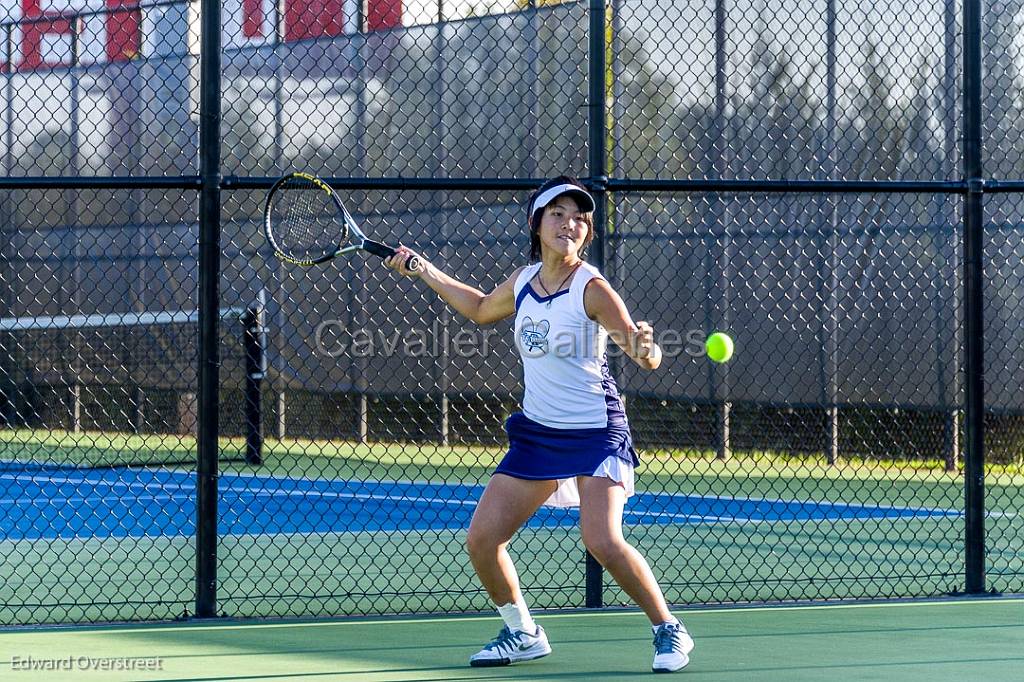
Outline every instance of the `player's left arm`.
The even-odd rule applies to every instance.
[[[608,333],[610,338],[632,359],[640,366],[649,370],[657,369],[661,364],[662,352],[659,346],[654,342],[652,326],[643,320],[634,323],[623,301],[606,280],[595,278],[588,282],[584,292],[584,307],[588,317],[602,326]]]

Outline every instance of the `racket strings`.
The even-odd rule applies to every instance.
[[[276,226],[274,232],[278,247],[290,255],[305,258],[316,258],[334,253],[344,235],[337,222],[335,206],[330,196],[310,182],[297,179],[279,189],[273,212],[273,221]]]

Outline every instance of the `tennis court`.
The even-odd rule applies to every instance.
[[[516,411],[565,428],[537,445],[531,466],[562,440],[573,455],[605,462],[585,432],[627,419],[640,464],[621,527],[698,643],[684,680],[1024,681],[1024,146],[1021,3],[690,2],[686,0],[443,2],[430,0],[102,3],[10,2],[7,7],[0,189],[0,680],[649,680],[653,637],[637,603],[583,546],[578,510],[541,508],[508,543],[526,602],[551,637],[553,655],[509,668],[470,669],[467,659],[501,627],[467,528],[489,477],[516,442]],[[626,319],[595,314],[577,277],[601,278],[627,307]],[[425,267],[416,273],[380,263],[394,249],[412,249]],[[520,354],[523,336],[539,344],[562,362]],[[593,552],[614,569],[599,525]],[[511,284],[523,277],[537,295],[520,298]],[[575,330],[566,349],[557,337],[563,321]],[[729,339],[726,355],[715,354],[711,338]],[[529,623],[500,609],[514,630]],[[608,327],[626,327],[625,348]]]
[[[71,679],[80,680],[358,680],[362,682],[437,681],[467,679],[502,680],[648,680],[651,648],[645,617],[629,610],[589,613],[548,613],[537,616],[549,633],[554,653],[546,658],[506,668],[483,669],[467,667],[466,659],[498,626],[498,617],[445,617],[302,622],[205,623],[0,631],[0,678],[15,680]],[[780,607],[691,608],[681,613],[698,642],[690,664],[680,680],[890,680],[1015,682],[1024,666],[1024,599],[988,599]],[[95,670],[103,659],[116,662],[125,658],[161,668],[126,672]],[[47,664],[71,666],[67,673],[39,670]]]
[[[467,528],[483,486],[391,481],[354,481],[238,475],[221,475],[219,532],[223,535],[332,532],[340,528],[358,532],[406,530],[454,530]],[[9,540],[81,538],[185,536],[195,534],[195,477],[190,472],[148,469],[67,471],[41,469],[26,473],[0,473],[0,534]],[[961,516],[957,510],[839,503],[792,499],[760,499],[642,492],[630,500],[623,520],[630,524],[761,523],[792,521],[885,519],[926,519]],[[543,508],[528,524],[532,528],[575,526],[578,512]],[[131,522],[110,523],[111,518]]]
[[[237,617],[400,613],[425,599],[443,611],[485,612],[489,605],[463,552],[464,533],[499,448],[464,447],[413,454],[386,445],[297,441],[273,445],[262,468],[241,462],[225,463],[218,480],[219,614]],[[646,463],[623,520],[631,541],[644,548],[670,599],[680,603],[728,601],[787,601],[810,590],[823,599],[877,598],[912,593],[934,596],[955,592],[962,575],[958,546],[964,520],[957,503],[961,480],[886,468],[839,475],[824,468],[780,467],[780,462],[651,459]],[[155,450],[154,439],[90,433],[90,447],[56,449],[44,440],[25,448],[53,466],[13,461],[0,475],[0,533],[4,538],[0,567],[9,578],[0,588],[0,597],[28,623],[58,607],[86,621],[120,620],[134,608],[163,620],[192,612],[196,510],[195,471],[184,467],[73,468],[73,461],[129,461]],[[585,601],[583,554],[574,510],[542,508],[512,543],[527,596],[542,609],[579,606]],[[1011,578],[1024,549],[1012,542],[992,553],[990,574],[995,584]],[[988,510],[988,528],[1016,538],[1021,520],[1007,497],[1007,504]],[[604,577],[603,602],[611,606],[631,603],[610,578]],[[100,590],[89,576],[111,576]],[[226,451],[243,447],[240,440],[221,444]],[[992,486],[989,493],[1002,500],[1002,489]],[[180,455],[172,450],[159,455],[174,460]],[[310,450],[335,456],[310,457]]]

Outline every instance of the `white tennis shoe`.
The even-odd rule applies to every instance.
[[[506,626],[499,632],[498,636],[477,653],[470,657],[470,666],[477,667],[502,666],[517,662],[533,660],[551,654],[551,649],[545,631],[538,624],[536,633],[532,635],[522,631],[512,631]]]
[[[653,628],[655,653],[652,669],[654,673],[668,673],[677,671],[685,667],[689,662],[689,653],[694,649],[694,642],[682,623],[674,622],[669,622]]]

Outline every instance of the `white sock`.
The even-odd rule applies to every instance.
[[[525,601],[521,598],[516,602],[507,604],[497,607],[498,613],[511,631],[521,631],[529,634],[533,634],[537,632],[537,627],[529,612]]]
[[[682,625],[680,621],[674,616],[670,616],[670,618],[664,622],[660,624],[656,625],[652,625],[652,631],[657,632],[658,628],[663,625],[670,624]]]

